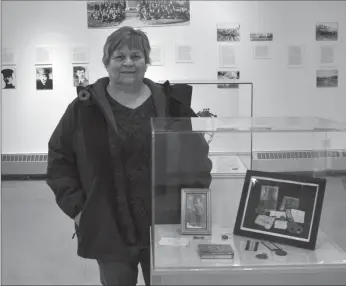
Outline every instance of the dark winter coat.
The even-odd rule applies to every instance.
[[[105,260],[120,259],[126,259],[129,250],[128,245],[137,245],[136,237],[133,222],[129,210],[118,146],[117,125],[106,95],[106,87],[109,82],[109,78],[103,78],[86,87],[80,87],[79,96],[69,105],[49,140],[47,183],[54,192],[58,206],[71,218],[75,218],[77,214],[81,212],[79,227],[75,224],[78,241],[78,255],[85,258]],[[191,130],[191,120],[180,120],[175,117],[192,117],[196,116],[190,107],[192,87],[187,85],[170,85],[168,81],[162,85],[155,83],[148,79],[144,79],[144,83],[151,89],[157,116],[168,119],[164,121],[164,129],[168,126],[174,131],[167,135],[156,136],[153,159],[155,170],[152,175],[154,210],[154,224],[180,224],[181,187],[194,187],[209,188],[211,181],[211,162],[208,158],[209,147],[202,134],[185,132]]]

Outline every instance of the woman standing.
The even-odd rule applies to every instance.
[[[189,117],[196,116],[189,106],[182,103],[176,98],[187,96],[188,88],[178,92],[168,84],[160,85],[144,77],[150,61],[150,46],[148,38],[142,31],[123,26],[108,37],[104,46],[102,61],[108,73],[108,77],[101,78],[91,85],[80,87],[79,97],[70,104],[53,133],[49,141],[47,183],[55,194],[57,204],[70,218],[74,219],[78,241],[78,255],[84,258],[96,259],[99,265],[102,285],[136,285],[138,274],[138,264],[141,264],[146,285],[150,285],[150,249],[149,232],[151,223],[151,138],[150,117]],[[180,191],[182,187],[209,187],[211,180],[211,163],[208,157],[208,146],[201,135],[183,136],[177,134],[173,141],[169,139],[163,142],[158,160],[179,178],[173,182],[161,167],[160,184],[154,197],[158,208],[155,215],[164,219],[161,223],[179,223],[176,218],[180,218]],[[178,157],[173,165],[169,160],[173,151]]]

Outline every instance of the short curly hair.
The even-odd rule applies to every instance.
[[[151,49],[148,37],[146,35],[144,32],[138,29],[136,31],[133,27],[124,26],[115,31],[109,35],[104,46],[103,51],[103,56],[102,61],[105,67],[109,66],[110,59],[115,50],[120,48],[126,45],[131,49],[136,48],[142,51],[144,55],[146,64],[151,64],[150,57],[150,53]]]

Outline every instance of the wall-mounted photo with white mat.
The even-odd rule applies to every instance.
[[[2,76],[2,89],[5,90],[12,90],[16,89],[17,86],[16,81],[16,66],[2,66],[1,72]]]
[[[44,66],[36,66],[36,90],[41,90],[39,91],[48,90],[53,90],[53,67],[50,65],[46,65]]]
[[[239,80],[240,78],[240,71],[236,71],[238,70],[234,71],[218,71],[217,74],[217,79],[220,80]],[[218,84],[218,88],[238,88],[239,85],[235,83],[228,83],[224,84]]]
[[[73,83],[74,87],[79,86],[87,86],[89,83],[89,66],[85,64],[84,65],[80,64],[78,65],[74,65],[72,66],[73,78]]]
[[[337,41],[338,39],[338,31],[339,27],[338,26],[338,22],[317,22],[315,28],[316,37],[316,41]]]
[[[273,41],[273,33],[251,33],[250,36],[250,41],[255,41],[259,42],[264,41]]]
[[[118,28],[124,26],[139,27],[162,26],[188,25],[190,22],[190,0],[186,0],[182,1],[178,0],[172,0],[168,1],[164,0],[143,0],[139,1],[135,0],[113,0],[99,1],[87,1],[87,16],[88,28]]]
[[[319,88],[333,88],[338,87],[338,70],[336,69],[321,69],[316,71],[316,87]]]
[[[217,41],[220,42],[239,42],[240,40],[240,24],[238,23],[218,23],[217,26]]]

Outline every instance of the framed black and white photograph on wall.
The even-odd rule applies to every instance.
[[[231,70],[229,71],[218,71],[217,74],[217,79],[220,80],[239,80],[240,78],[240,71],[238,70]],[[238,88],[239,86],[239,84],[235,83],[229,83],[221,84],[221,83],[216,86],[219,88]]]
[[[317,22],[316,25],[315,29],[316,37],[316,41],[337,41],[338,39],[338,22]]]
[[[53,68],[51,65],[47,65],[45,66],[36,66],[36,90],[41,90],[39,91],[48,90],[53,90]]]
[[[73,83],[74,87],[79,86],[85,86],[89,85],[89,70],[88,65],[79,64],[77,65],[73,65],[72,67],[73,71]]]
[[[2,89],[9,90],[15,90],[17,85],[16,82],[16,66],[2,66],[1,72],[2,76]]]
[[[104,1],[98,0],[96,1],[87,1],[87,16],[88,28],[119,28],[123,26],[139,27],[188,25],[190,22],[190,0],[173,0],[169,1],[163,0],[109,0]]]
[[[210,189],[188,188],[183,188],[181,191],[181,234],[200,235],[207,235],[211,234],[211,196]]]
[[[240,24],[238,23],[218,23],[217,26],[217,41],[220,42],[239,42],[240,40]]]
[[[250,36],[250,41],[273,41],[273,33],[251,33]]]
[[[258,239],[266,240],[308,249],[315,249],[326,183],[325,179],[316,178],[278,173],[254,171],[248,170],[246,175],[233,234]]]
[[[319,88],[334,88],[338,87],[338,70],[336,69],[320,69],[316,71],[316,87]]]

